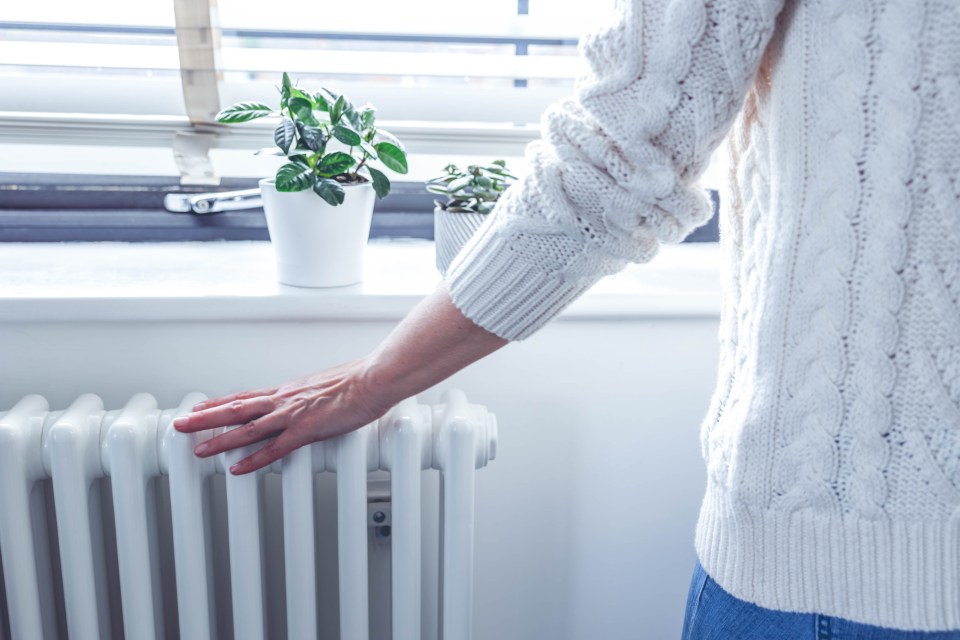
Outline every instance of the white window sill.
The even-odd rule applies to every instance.
[[[380,240],[369,243],[365,281],[359,285],[327,289],[305,289],[276,284],[272,250],[267,242],[127,244],[117,243],[57,244],[11,243],[0,246],[0,322],[135,321],[370,319],[399,319],[442,281],[434,266],[434,243],[420,240]],[[562,319],[717,316],[720,308],[719,249],[714,243],[667,246],[650,264],[630,266],[620,274],[604,279],[562,314]]]

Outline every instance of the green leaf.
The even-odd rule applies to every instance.
[[[372,180],[373,187],[378,198],[381,199],[385,197],[389,194],[391,187],[390,181],[384,173],[372,167],[368,167]]]
[[[433,184],[427,184],[426,189],[427,191],[435,194],[446,195],[448,194],[448,189],[444,186]]]
[[[502,160],[496,160],[492,161],[492,164],[496,165],[502,168],[506,168],[506,161],[501,159]]]
[[[313,106],[315,102],[312,96],[306,93],[295,87],[291,89],[291,97],[295,97],[300,98],[309,102]]]
[[[323,157],[318,165],[318,172],[323,176],[334,176],[344,173],[356,164],[356,160],[349,154],[341,152],[334,152]]]
[[[347,126],[342,124],[336,124],[333,129],[333,135],[341,142],[349,146],[359,146],[362,140],[358,132]]]
[[[370,105],[366,105],[360,109],[361,129],[369,129],[373,127],[376,115],[376,109]]]
[[[492,180],[486,177],[482,176],[478,176],[476,180],[478,186],[485,189],[492,188],[493,184]]]
[[[335,125],[339,122],[343,113],[345,99],[341,94],[336,100],[333,106],[330,110],[330,115],[331,123]]]
[[[251,102],[238,103],[219,112],[216,116],[217,122],[228,123],[236,123],[245,122],[271,115],[272,111],[271,107],[261,103]]]
[[[314,93],[313,97],[318,110],[325,112],[330,112],[339,96],[336,92],[322,87],[318,92]]]
[[[362,128],[362,124],[361,117],[352,105],[348,103],[345,104],[344,115],[354,129],[358,129]]]
[[[308,165],[297,162],[291,162],[280,167],[276,175],[276,187],[279,192],[290,192],[301,191],[309,188],[313,185],[315,178],[313,171]]]
[[[283,72],[282,76],[281,97],[281,109],[286,108],[288,105],[291,94],[292,84],[288,75],[287,72]]]
[[[274,140],[278,147],[282,150],[284,154],[288,153],[295,139],[295,133],[296,129],[293,122],[284,116],[281,122],[274,132]]]
[[[494,175],[498,178],[505,178],[516,179],[516,177],[504,170],[498,167],[484,167],[484,170],[489,173]]]
[[[321,127],[314,126],[298,123],[297,128],[300,134],[301,140],[306,147],[313,151],[322,153],[325,148],[327,141],[326,135]]]
[[[444,176],[439,176],[428,180],[428,183],[439,184],[447,184],[461,176],[454,174],[449,174]]]
[[[374,146],[378,153],[380,161],[388,168],[400,174],[406,174],[408,171],[408,165],[405,152],[399,147],[390,142],[380,142]]]
[[[449,192],[454,193],[461,190],[471,186],[472,181],[473,177],[468,175],[469,176],[462,177],[451,182],[447,187]]]
[[[491,202],[484,202],[479,205],[478,208],[479,213],[486,214],[490,213],[495,207],[495,203]]]
[[[337,181],[329,179],[322,179],[313,185],[314,192],[332,206],[337,206],[343,203],[345,195],[342,187]]]
[[[378,155],[376,149],[370,144],[366,141],[361,141],[360,148],[369,156],[373,159],[377,159]]]
[[[308,125],[315,126],[319,124],[313,115],[311,102],[304,98],[294,97],[290,99],[288,106],[289,110],[294,117]]]
[[[379,142],[389,142],[401,150],[404,150],[404,146],[396,136],[390,132],[384,129],[377,129],[376,138]],[[457,168],[453,165],[447,165],[452,167]]]

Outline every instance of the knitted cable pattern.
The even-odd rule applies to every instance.
[[[748,250],[734,254],[741,262],[741,304],[767,316],[755,324],[736,323],[738,346],[762,354],[753,367],[740,369],[728,406],[746,401],[751,407],[731,421],[728,409],[704,430],[718,433],[708,459],[732,460],[724,480],[711,475],[697,532],[698,553],[710,573],[731,593],[771,608],[823,612],[894,628],[931,630],[960,629],[960,399],[956,381],[960,363],[960,301],[957,297],[960,245],[960,98],[955,92],[960,64],[960,8],[954,2],[877,0],[836,3],[825,1],[794,2],[787,37],[804,45],[790,47],[772,85],[784,94],[760,105],[782,132],[772,147],[767,174],[755,167],[739,177],[738,191],[779,169],[781,176],[758,228],[743,227],[745,246],[763,248],[771,223],[780,228],[782,257],[761,251],[762,289],[746,294]],[[796,133],[786,115],[806,123],[798,154],[781,146]],[[764,133],[776,129],[761,115],[752,127]],[[749,218],[749,203],[727,200]],[[797,81],[816,91],[790,92]]]
[[[584,39],[581,48],[591,72],[578,83],[576,95],[555,105],[543,118],[544,139],[528,148],[530,174],[509,192],[449,268],[448,283],[453,301],[473,322],[508,339],[523,339],[535,332],[602,276],[653,257],[661,243],[676,241],[707,217],[706,199],[695,183],[711,152],[731,128],[732,180],[721,200],[722,297],[718,380],[700,434],[708,481],[695,536],[696,551],[707,572],[729,593],[767,608],[820,613],[907,631],[960,630],[960,2],[947,0],[626,0],[610,26]]]
[[[803,204],[806,221],[799,229],[794,266],[796,291],[787,318],[786,348],[791,350],[784,367],[785,405],[778,445],[774,450],[777,472],[772,504],[787,511],[809,506],[836,514],[840,508],[833,478],[839,463],[838,445],[845,406],[841,388],[848,365],[847,339],[853,303],[850,290],[857,250],[854,222],[863,201],[859,161],[865,147],[861,97],[867,90],[870,72],[865,33],[869,27],[866,0],[854,0],[848,5],[833,4],[810,9],[827,12],[820,20],[829,28],[813,35],[809,55],[824,46],[830,51],[808,62],[818,76],[829,80],[818,95],[804,97],[810,109],[830,115],[821,122],[822,157],[832,159],[828,164],[815,155],[805,162],[811,181],[823,186]],[[805,277],[816,270],[818,278]]]
[[[900,337],[899,312],[905,291],[901,278],[908,252],[905,232],[913,207],[910,187],[915,169],[914,140],[922,111],[917,88],[921,73],[920,34],[926,18],[923,3],[877,2],[868,9],[871,33],[903,33],[899,38],[868,38],[870,84],[861,99],[866,118],[867,143],[860,158],[863,188],[857,214],[858,255],[851,288],[856,309],[848,343],[851,365],[845,381],[846,423],[859,427],[852,430],[849,454],[852,473],[845,497],[847,510],[857,510],[863,517],[883,518],[887,492],[885,476],[893,418],[892,396],[899,372],[895,360]]]
[[[738,268],[730,269],[723,281],[725,299],[721,314],[721,350],[717,389],[701,431],[701,439],[708,475],[725,484],[737,483],[730,475],[733,449],[731,438],[735,430],[725,428],[725,424],[743,424],[750,405],[749,372],[757,352],[757,344],[742,344],[738,338],[754,336],[754,316],[751,305],[740,302],[757,296],[762,278],[759,263],[766,247],[762,212],[770,208],[770,182],[767,174],[769,147],[768,127],[756,105],[763,99],[759,92],[751,92],[729,146],[734,159],[735,173],[729,194],[730,206],[723,209],[724,249],[732,254],[728,264]],[[750,243],[744,243],[744,237],[757,239]]]
[[[948,55],[930,56],[921,82],[928,109],[946,114],[945,125],[930,128],[922,140],[919,171],[915,181],[915,197],[930,214],[932,237],[916,244],[916,250],[923,253],[925,259],[908,265],[909,280],[916,285],[917,294],[908,298],[912,303],[910,320],[923,330],[924,344],[908,354],[910,366],[908,382],[903,392],[903,413],[918,417],[919,428],[902,433],[906,451],[899,462],[919,480],[902,480],[904,497],[902,510],[914,517],[928,517],[932,512],[943,518],[958,519],[957,508],[960,503],[960,347],[960,181],[960,160],[954,152],[960,144],[960,132],[955,125],[960,119],[960,60]],[[928,19],[930,30],[940,38],[960,39],[960,16],[951,4],[931,2],[933,18]],[[920,491],[915,485],[922,483],[930,491]]]
[[[651,260],[662,242],[677,242],[710,217],[710,201],[695,181],[739,110],[773,28],[782,0],[661,0],[624,3],[616,21],[608,28],[584,39],[580,47],[592,71],[578,81],[576,97],[557,103],[543,115],[544,138],[528,146],[529,175],[512,188],[510,197],[502,198],[489,220],[451,264],[447,279],[454,302],[480,325],[507,339],[523,339],[535,331],[601,277],[622,269],[627,263]],[[490,314],[491,284],[497,292],[517,301],[512,314]],[[521,276],[532,287],[519,292],[510,287]],[[559,258],[549,248],[559,243],[567,248]],[[531,239],[552,238],[542,246],[531,246]]]

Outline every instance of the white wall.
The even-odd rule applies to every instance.
[[[561,319],[523,343],[513,344],[421,396],[422,401],[436,402],[443,387],[460,386],[472,401],[487,405],[500,419],[498,458],[478,475],[475,638],[501,640],[615,638],[662,639],[679,637],[686,589],[694,561],[693,530],[704,479],[697,432],[712,389],[717,355],[715,318],[634,318],[621,319]],[[10,407],[25,393],[43,393],[54,408],[63,409],[81,392],[97,392],[109,408],[119,408],[135,392],[150,391],[165,408],[175,406],[186,392],[198,389],[210,395],[270,384],[363,354],[388,333],[391,319],[347,323],[331,321],[155,322],[6,322],[0,325],[0,412]]]

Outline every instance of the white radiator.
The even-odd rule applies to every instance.
[[[138,394],[121,410],[106,411],[97,395],[82,395],[65,411],[50,411],[46,399],[32,394],[0,417],[0,549],[9,627],[14,640],[56,639],[97,640],[114,638],[116,607],[121,607],[125,640],[178,637],[191,640],[218,638],[215,588],[222,588],[221,578],[213,575],[212,548],[225,542],[212,539],[208,480],[254,450],[256,446],[201,460],[193,455],[193,447],[216,433],[179,434],[171,422],[205,397],[190,393],[176,410],[160,410],[152,395]],[[391,630],[393,640],[421,640],[421,472],[432,468],[441,471],[441,500],[439,637],[446,640],[471,638],[475,471],[495,457],[497,430],[495,417],[481,406],[469,404],[461,391],[448,391],[434,407],[406,400],[376,423],[335,439],[301,448],[269,469],[281,475],[287,637],[298,640],[318,637],[314,515],[314,473],[336,472],[340,639],[365,640],[369,637],[368,531],[368,473],[379,469],[390,472]],[[263,544],[262,473],[225,477],[233,638],[249,639],[267,638]],[[168,476],[178,630],[163,629],[172,604],[164,599],[159,566],[156,477]],[[102,526],[99,481],[106,476],[110,482],[115,533]],[[107,585],[108,562],[119,577],[120,602],[110,601]],[[48,526],[51,488],[55,526]],[[60,553],[47,553],[53,543]]]

